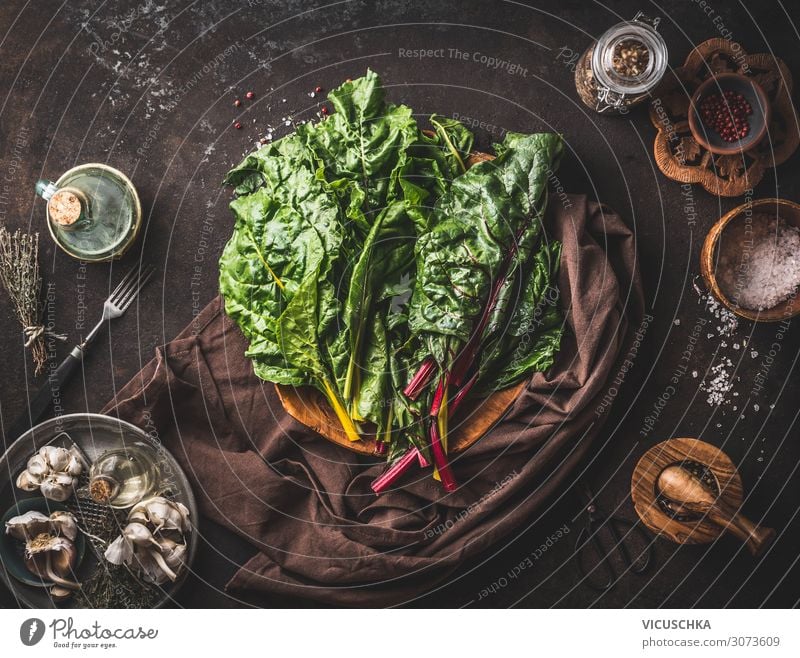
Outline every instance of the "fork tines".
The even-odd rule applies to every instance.
[[[108,297],[108,301],[121,310],[124,311],[136,297],[141,289],[149,280],[155,272],[155,268],[149,264],[140,265],[140,266],[132,268],[123,278],[115,289]]]

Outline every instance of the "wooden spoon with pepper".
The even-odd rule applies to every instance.
[[[743,541],[753,556],[760,556],[771,543],[776,534],[774,529],[757,525],[744,516],[724,499],[724,493],[718,496],[707,487],[699,478],[678,463],[665,468],[658,477],[657,485],[664,497],[670,501],[672,509],[678,513],[688,512],[705,516],[708,520]]]

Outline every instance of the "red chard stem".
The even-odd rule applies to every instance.
[[[418,456],[419,452],[416,447],[411,447],[403,456],[398,459],[380,476],[374,480],[371,487],[377,496],[385,491],[393,484],[416,462],[418,462]]]

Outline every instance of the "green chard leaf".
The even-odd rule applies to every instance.
[[[495,161],[468,166],[474,135],[456,120],[433,114],[430,133],[420,130],[409,107],[388,103],[378,74],[368,70],[366,75],[329,93],[335,112],[324,121],[299,125],[295,132],[250,154],[224,178],[238,196],[230,205],[237,221],[220,260],[220,288],[228,315],[240,326],[249,344],[247,351],[257,376],[279,384],[315,387],[325,395],[351,440],[360,438],[353,421],[370,421],[387,444],[390,461],[414,446],[430,459],[428,431],[435,383],[425,384],[412,400],[401,393],[421,362],[432,354],[443,369],[479,337],[482,350],[475,352],[476,393],[481,395],[510,385],[551,364],[560,343],[563,321],[552,294],[561,246],[542,237],[547,178],[558,163],[563,144],[557,135],[507,135]],[[436,421],[446,445],[447,395]]]

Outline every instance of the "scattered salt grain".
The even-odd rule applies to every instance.
[[[727,358],[723,358],[711,368],[710,379],[704,380],[699,388],[708,394],[707,399],[707,403],[711,406],[719,406],[725,402],[727,394],[730,392],[733,385],[729,369],[733,367],[732,361]]]
[[[758,404],[754,404],[753,407],[754,411],[757,412],[760,410],[760,405]]]
[[[673,322],[674,325],[676,326],[680,326],[681,322],[680,319],[675,319]]]
[[[694,370],[691,374],[693,378],[697,378],[698,376],[698,371]]]
[[[694,280],[693,285],[695,291],[699,297],[699,302],[704,303],[706,311],[714,317],[718,322],[716,329],[718,335],[728,337],[732,336],[738,328],[738,320],[734,313],[726,308],[709,293],[705,293],[701,290],[696,281]]]
[[[755,350],[751,350],[751,358],[754,359],[758,357],[758,352]]]

